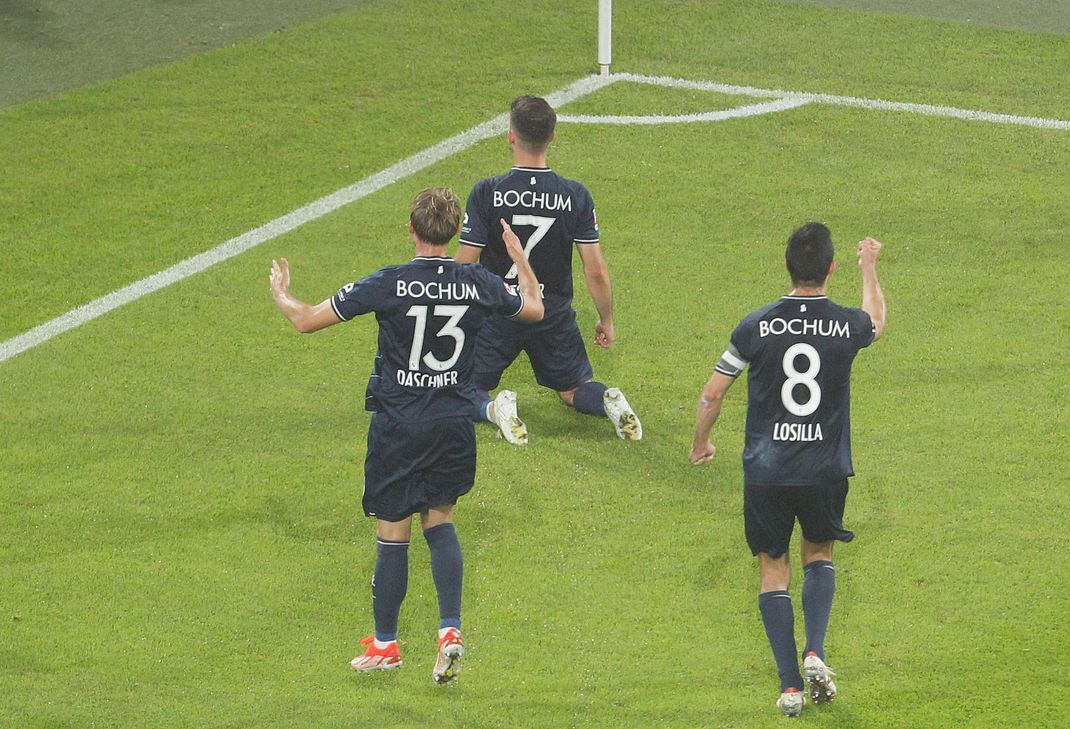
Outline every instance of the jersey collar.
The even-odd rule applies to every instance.
[[[788,300],[803,300],[810,301],[822,299],[826,299],[829,297],[826,295],[804,296],[798,295],[789,295],[791,294],[780,297],[783,299]]]
[[[447,257],[423,256],[417,256],[412,259],[412,262],[422,261],[445,262],[454,262],[454,259]]]
[[[552,169],[547,167],[547,168],[528,167],[520,166],[515,166],[511,168],[514,170],[528,172],[547,173],[552,171]]]

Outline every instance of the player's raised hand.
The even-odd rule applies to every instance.
[[[515,262],[519,259],[523,260],[524,256],[523,248],[520,243],[519,239],[503,217],[500,221],[503,227],[503,232],[502,236],[507,252],[512,260]]]
[[[694,465],[702,465],[712,461],[715,456],[717,446],[707,441],[703,446],[693,446],[690,453],[690,462]]]
[[[281,296],[287,294],[290,284],[290,275],[287,258],[281,258],[281,264],[273,258],[271,271],[269,277],[271,293],[273,297]]]
[[[597,345],[603,348],[610,348],[615,341],[615,326],[611,323],[606,323],[600,319],[595,326],[595,341]]]
[[[858,247],[858,261],[860,267],[875,266],[880,251],[882,247],[881,243],[872,237],[868,237],[859,242]]]

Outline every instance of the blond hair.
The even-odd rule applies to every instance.
[[[433,245],[446,245],[459,230],[461,215],[459,200],[450,188],[428,188],[419,193],[413,201],[410,216],[410,222],[417,237],[426,243]]]

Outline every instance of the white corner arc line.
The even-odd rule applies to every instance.
[[[801,95],[780,98],[773,101],[716,111],[676,115],[607,116],[599,115],[559,115],[557,120],[565,122],[591,124],[630,125],[650,125],[723,121],[731,119],[749,117],[789,110],[814,102],[814,97]]]
[[[1070,120],[1015,115],[945,106],[889,101],[878,99],[812,93],[731,85],[705,81],[696,81],[660,76],[650,76],[627,73],[612,74],[614,80],[668,87],[718,92],[724,94],[750,96],[760,98],[783,98],[804,97],[816,103],[863,108],[874,110],[897,111],[929,116],[949,117],[965,120],[1063,130],[1070,130]]]
[[[0,343],[0,363],[124,305],[196,274],[369,195],[466,149],[483,140],[504,132],[508,125],[508,114],[502,114],[423,150],[349,186],[341,189],[170,267],[89,302],[12,338]],[[611,77],[589,76],[545,96],[552,105],[560,106],[617,81]]]

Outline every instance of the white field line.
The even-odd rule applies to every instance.
[[[875,99],[729,85],[703,81],[692,81],[669,77],[661,77],[624,73],[612,75],[614,80],[677,88],[712,91],[726,94],[778,99],[803,98],[816,103],[880,110],[897,111],[930,116],[950,117],[965,120],[1026,126],[1051,129],[1070,130],[1070,121],[1065,120],[1005,114],[943,106],[888,101]]]
[[[1,362],[135,300],[191,276],[371,194],[470,147],[478,142],[504,132],[507,126],[507,115],[503,114],[413,155],[379,172],[155,274],[85,304],[0,344]],[[760,98],[773,98],[772,102],[701,114],[668,116],[601,117],[589,115],[561,115],[561,121],[613,124],[650,124],[721,120],[786,110],[810,103],[817,103],[948,117],[967,120],[1055,129],[1070,130],[1070,121],[1004,114],[950,107],[751,87],[624,73],[607,76],[589,76],[548,95],[546,100],[558,107],[618,81],[709,91]]]
[[[227,241],[207,251],[182,261],[166,269],[96,299],[0,344],[0,358],[1,362],[142,297],[185,279],[371,194],[468,148],[480,141],[504,133],[508,124],[508,114],[503,114],[423,150],[381,171]],[[553,106],[560,106],[614,82],[611,78],[592,75],[545,96]]]
[[[559,115],[558,120],[564,122],[596,124],[637,125],[645,125],[723,121],[730,119],[754,116],[793,109],[813,102],[812,97],[792,96],[758,104],[717,111],[667,116],[663,115],[628,116],[574,115]]]

